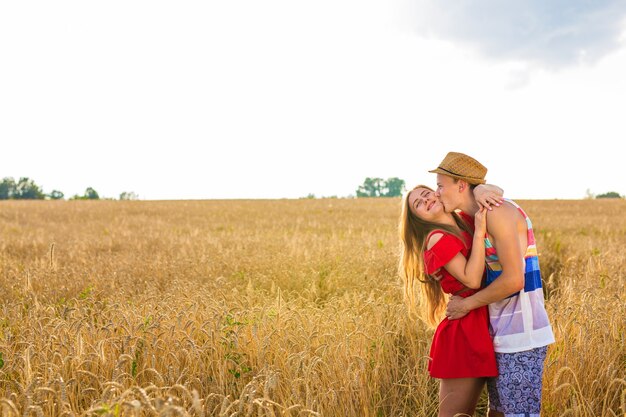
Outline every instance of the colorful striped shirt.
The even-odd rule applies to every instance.
[[[493,338],[495,352],[506,353],[519,352],[545,346],[554,342],[554,337],[545,308],[541,276],[535,239],[531,221],[521,207],[511,200],[504,200],[516,207],[525,219],[527,226],[527,247],[524,257],[525,264],[524,287],[521,291],[502,300],[489,304],[490,324],[490,332]],[[502,269],[497,253],[487,235],[485,241],[485,247],[487,267],[486,285],[488,285],[500,276]]]

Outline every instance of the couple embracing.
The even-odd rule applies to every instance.
[[[489,417],[536,417],[540,416],[543,367],[548,345],[555,341],[544,305],[542,285],[532,224],[523,209],[513,201],[501,198],[503,190],[485,183],[486,168],[476,160],[462,153],[450,152],[436,169],[429,171],[437,174],[437,190],[421,185],[408,192],[403,199],[400,223],[400,235],[403,246],[400,265],[407,298],[412,306],[418,305],[426,321],[436,328],[430,351],[429,372],[432,377],[440,379],[439,416],[473,415],[483,386],[487,383],[489,398]]]

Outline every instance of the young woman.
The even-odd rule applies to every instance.
[[[449,320],[444,317],[448,294],[466,297],[473,294],[480,288],[485,266],[484,238],[486,229],[486,215],[484,207],[477,213],[474,219],[462,213],[446,213],[443,206],[430,187],[419,185],[406,194],[403,200],[399,231],[402,244],[400,273],[404,281],[405,293],[411,309],[417,307],[421,317],[432,327],[436,327],[430,351],[429,374],[435,378],[440,378],[439,417],[454,416],[457,412],[472,416],[487,377],[498,375],[492,340],[488,330],[488,313],[486,307],[476,310],[459,320]]]

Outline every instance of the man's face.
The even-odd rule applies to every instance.
[[[437,188],[435,194],[441,201],[446,212],[452,212],[460,206],[462,199],[459,190],[459,181],[455,182],[453,178],[449,176],[441,174],[437,174]]]

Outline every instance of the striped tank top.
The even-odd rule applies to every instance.
[[[521,207],[511,200],[504,200],[516,207],[525,219],[527,226],[527,248],[524,256],[525,270],[524,278],[525,282],[524,287],[521,291],[505,299],[489,304],[490,326],[490,332],[493,338],[494,350],[501,353],[510,353],[523,351],[545,346],[554,342],[554,337],[545,308],[541,276],[538,259],[536,244],[531,221]],[[487,271],[486,285],[488,285],[500,276],[502,272],[502,267],[495,249],[486,235],[485,244]]]

